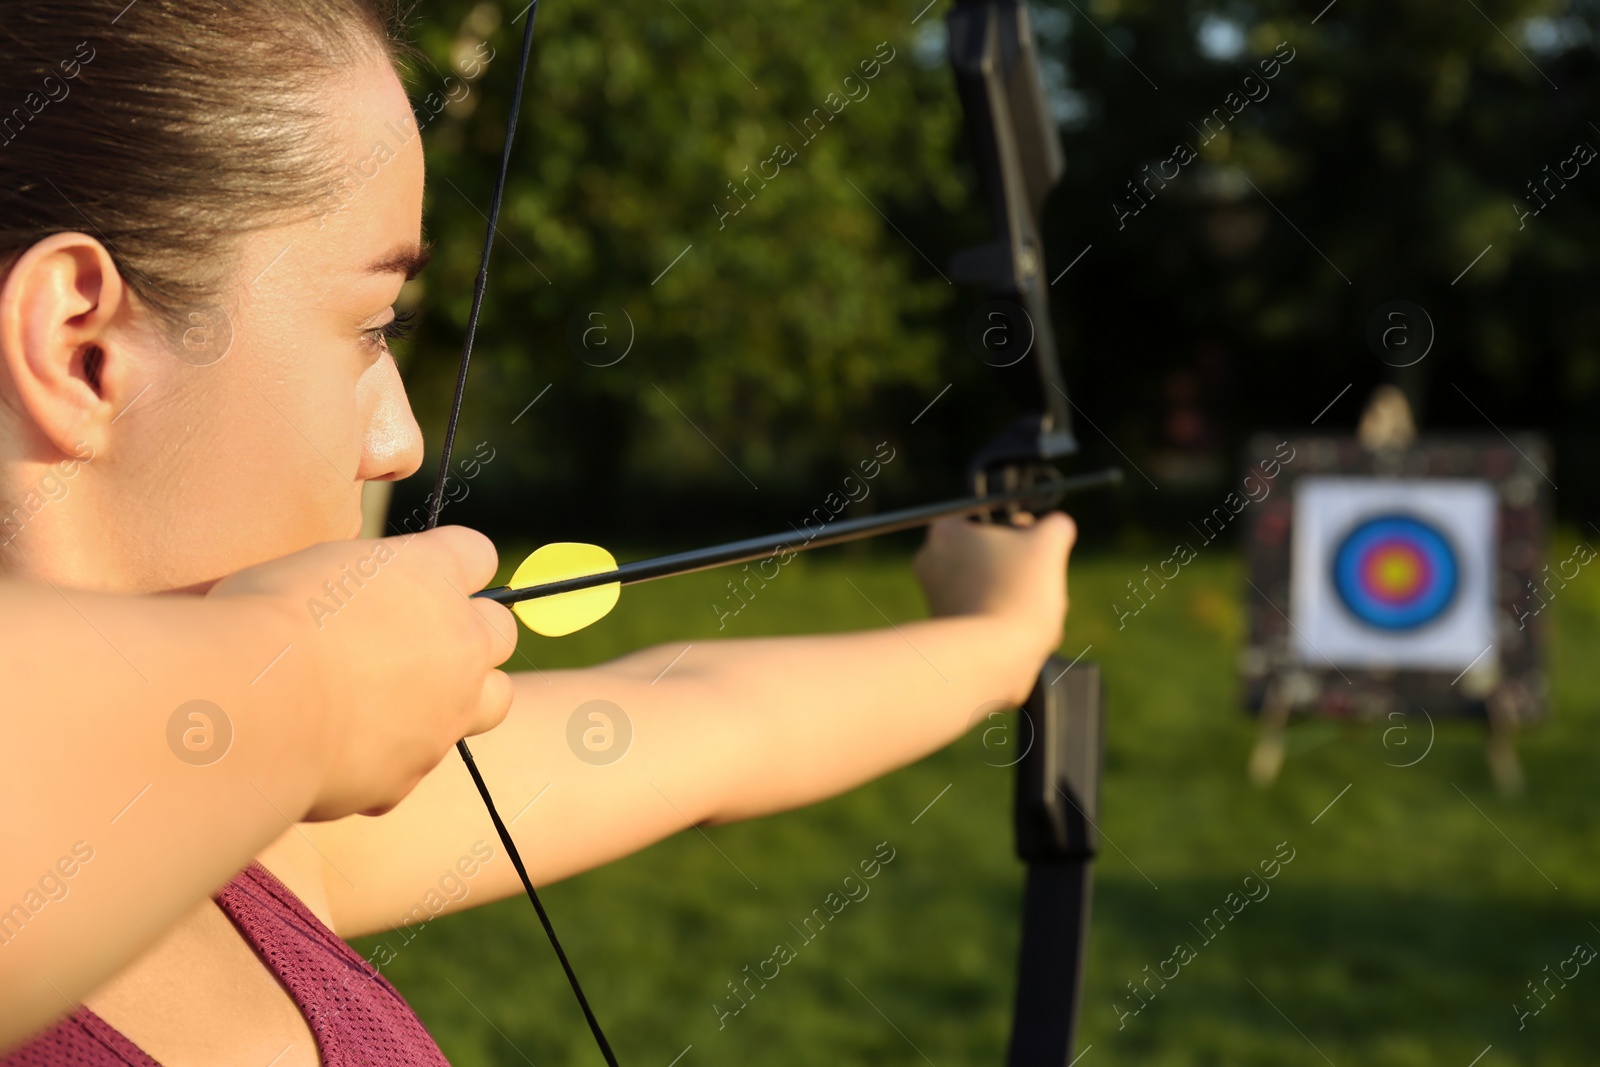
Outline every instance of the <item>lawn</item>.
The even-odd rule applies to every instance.
[[[1243,773],[1255,727],[1239,710],[1235,669],[1242,631],[1240,562],[1218,551],[1200,558],[1120,633],[1109,604],[1154,554],[1088,555],[1074,566],[1065,652],[1100,662],[1109,697],[1102,831],[1080,1046],[1083,1065],[1458,1065],[1593,1065],[1600,1042],[1600,966],[1587,966],[1520,1028],[1514,1005],[1535,1006],[1526,983],[1545,979],[1585,941],[1600,947],[1600,873],[1595,862],[1600,711],[1600,579],[1579,579],[1554,602],[1553,718],[1521,739],[1527,790],[1508,800],[1490,788],[1477,727],[1443,724],[1428,755],[1409,768],[1427,744],[1425,723],[1384,739],[1384,726],[1295,725],[1283,777],[1269,790],[1252,787]],[[1020,866],[1010,851],[1009,778],[971,737],[911,767],[824,805],[753,823],[682,834],[631,858],[550,888],[544,899],[624,1065],[715,1064],[999,1064],[1004,1056],[1017,945]],[[601,1063],[527,901],[511,900],[430,925],[387,969],[457,1066]],[[868,627],[882,622],[851,582],[896,621],[924,610],[903,555],[883,551],[800,558],[729,627],[741,635]],[[590,663],[649,642],[711,638],[721,576],[705,574],[628,590],[616,614],[589,631],[556,642],[527,636],[522,649],[542,667]],[[883,841],[894,853],[869,890],[809,943],[792,929]],[[714,1006],[781,941],[797,955],[739,1014],[720,1021]],[[1274,854],[1294,857],[1212,941],[1196,928]],[[1193,955],[1170,982],[1130,992],[1182,943]]]

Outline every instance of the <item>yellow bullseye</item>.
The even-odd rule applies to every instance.
[[[1423,579],[1421,562],[1414,554],[1403,549],[1390,549],[1379,554],[1372,564],[1372,578],[1380,594],[1390,597],[1402,597],[1411,595]]]
[[[565,636],[589,626],[609,613],[620,599],[621,582],[512,604],[513,613],[533,632],[549,637]],[[530,555],[518,568],[508,584],[513,590],[616,570],[616,559],[603,547],[582,543],[557,542],[545,545]]]

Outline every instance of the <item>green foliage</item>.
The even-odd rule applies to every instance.
[[[541,6],[531,74],[467,413],[467,433],[506,441],[523,474],[570,490],[626,473],[640,479],[739,481],[706,439],[713,441],[758,483],[791,478],[822,457],[853,463],[871,434],[861,424],[876,391],[889,384],[931,386],[942,340],[930,323],[947,290],[878,213],[900,203],[960,204],[963,193],[948,164],[958,119],[947,70],[919,66],[907,45],[910,16],[879,4],[841,12],[792,0],[732,11],[693,0],[666,4],[567,0]],[[416,95],[438,90],[453,58],[485,38],[497,55],[465,101],[447,108],[426,132],[430,161],[429,227],[440,253],[427,279],[425,331],[408,367],[419,408],[436,420],[448,393],[449,353],[464,327],[523,23],[502,26],[499,5],[449,1],[427,5],[418,37],[440,70],[419,75]],[[628,358],[611,368],[588,366],[573,339],[594,321],[597,360],[620,354],[630,332],[623,308],[637,336]],[[550,382],[550,397],[513,431],[506,424]],[[769,161],[781,144],[795,155],[787,165]],[[885,59],[869,80],[860,65]],[[607,309],[603,321],[584,318],[594,307]]]
[[[1464,1065],[1493,1043],[1477,1067],[1572,1067],[1593,1062],[1592,965],[1520,1032],[1511,1006],[1581,941],[1599,944],[1600,882],[1588,845],[1600,828],[1593,802],[1594,752],[1600,748],[1600,668],[1588,652],[1600,638],[1600,585],[1575,585],[1551,605],[1558,617],[1553,719],[1521,740],[1529,790],[1518,800],[1499,799],[1487,783],[1480,728],[1443,723],[1431,751],[1412,768],[1428,738],[1420,720],[1403,740],[1384,727],[1295,726],[1283,779],[1266,792],[1245,783],[1253,723],[1240,712],[1233,668],[1242,630],[1238,561],[1208,553],[1120,633],[1109,605],[1146,555],[1085,558],[1075,564],[1065,653],[1100,660],[1109,696],[1102,830],[1081,1040],[1089,1063],[1280,1067],[1324,1062],[1380,1067]],[[720,1064],[998,1064],[1004,1055],[1018,937],[1019,866],[1010,852],[1010,774],[975,734],[933,757],[824,805],[756,822],[685,833],[620,862],[552,887],[543,895],[623,1063],[666,1065],[692,1044],[679,1065]],[[510,900],[426,926],[386,968],[457,1065],[600,1062],[527,902]],[[856,564],[802,556],[729,626],[736,636],[881,625],[847,578],[897,621],[924,610],[904,559],[888,556]],[[543,668],[594,662],[653,641],[709,639],[714,615],[684,608],[718,596],[721,578],[707,574],[628,590],[628,605],[591,630],[555,643],[527,636],[521,651]],[[864,900],[851,904],[808,946],[792,930],[880,840],[897,851]],[[1261,902],[1250,904],[1208,945],[1194,930],[1281,841],[1296,852]],[[720,1030],[711,1005],[780,941],[795,942],[799,957]],[[1113,1003],[1134,1006],[1125,983],[1143,980],[1183,940],[1199,955],[1121,1030]]]
[[[1562,507],[1572,516],[1600,504],[1600,433],[1587,413],[1600,395],[1600,306],[1590,296],[1600,238],[1594,165],[1553,190],[1539,216],[1522,217],[1579,140],[1600,148],[1596,3],[1339,0],[1320,12],[1288,0],[1040,0],[1035,21],[1064,124],[1068,171],[1046,214],[1050,276],[1092,246],[1052,291],[1084,443],[1096,460],[1136,462],[1169,491],[1132,499],[1140,517],[1181,517],[1180,494],[1218,489],[1242,437],[1264,426],[1304,425],[1353,383],[1318,426],[1348,430],[1373,386],[1393,380],[1408,391],[1425,430],[1542,427],[1556,437]],[[568,0],[544,5],[464,431],[510,457],[493,473],[500,500],[533,486],[537,498],[599,509],[615,529],[641,494],[693,493],[778,515],[902,427],[948,382],[955,392],[918,426],[906,497],[950,489],[946,477],[1012,413],[991,373],[964,350],[965,317],[981,299],[938,276],[951,252],[985,237],[942,40],[944,6],[860,4],[845,12],[789,0],[748,8]],[[420,73],[417,95],[437,90],[455,58],[485,40],[497,56],[467,96],[429,123],[429,226],[442,254],[416,299],[428,313],[406,371],[435,443],[471,291],[521,31],[496,2],[423,4],[418,39],[439,70]],[[1437,333],[1429,358],[1406,370],[1384,365],[1365,337],[1374,311],[1397,298],[1424,306]],[[883,41],[896,57],[808,144],[797,128]],[[1282,44],[1294,58],[1205,145],[1198,130]],[[1132,188],[1184,141],[1200,151],[1173,181],[1146,186],[1148,206],[1124,219]],[[744,190],[741,213],[728,184],[757,173],[783,142],[798,158]],[[585,364],[577,339],[593,323],[596,363],[635,343],[624,361],[606,368]],[[1240,49],[1201,48],[1219,35]],[[549,385],[539,407],[510,424]]]

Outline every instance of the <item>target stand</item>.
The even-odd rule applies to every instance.
[[[1249,640],[1240,665],[1246,705],[1260,720],[1249,769],[1251,779],[1262,786],[1276,780],[1287,754],[1287,730],[1293,715],[1415,726],[1413,750],[1392,750],[1403,762],[1421,754],[1434,722],[1450,718],[1479,719],[1488,726],[1487,763],[1499,789],[1515,792],[1523,780],[1514,742],[1520,728],[1544,716],[1547,700],[1543,661],[1546,618],[1529,610],[1552,576],[1542,562],[1549,512],[1549,447],[1536,434],[1511,437],[1428,436],[1391,448],[1366,448],[1356,436],[1258,437],[1248,448],[1252,476],[1268,488],[1252,508],[1247,565]]]

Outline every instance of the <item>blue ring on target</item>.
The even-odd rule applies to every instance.
[[[1433,524],[1407,514],[1390,514],[1370,518],[1356,525],[1339,544],[1333,559],[1332,576],[1336,593],[1347,610],[1360,622],[1384,631],[1396,632],[1413,630],[1433,622],[1445,615],[1457,596],[1462,579],[1458,555],[1447,536]]]

